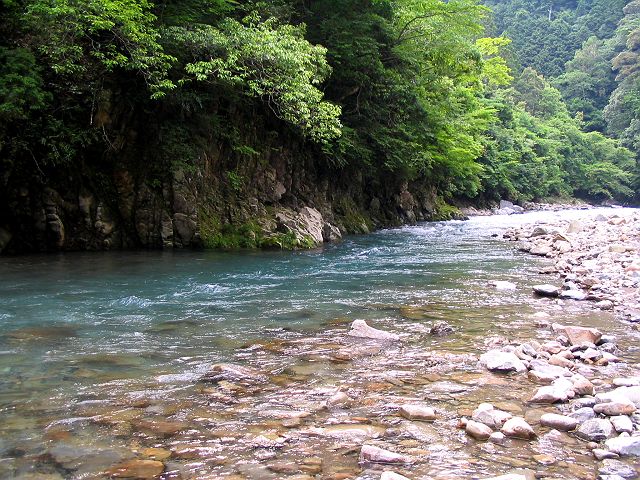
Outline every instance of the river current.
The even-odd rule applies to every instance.
[[[532,298],[531,285],[559,281],[536,272],[551,261],[523,255],[500,237],[505,227],[558,215],[568,218],[599,214],[596,210],[473,218],[469,221],[425,224],[352,237],[317,250],[293,252],[113,252],[0,257],[0,478],[106,478],[125,475],[113,467],[137,458],[163,461],[162,478],[274,479],[279,478],[379,478],[380,466],[358,465],[358,446],[379,441],[423,460],[395,469],[411,478],[479,478],[525,468],[551,478],[594,478],[595,464],[583,445],[564,433],[559,446],[542,437],[536,442],[516,442],[505,447],[475,443],[456,427],[459,419],[484,401],[500,402],[503,408],[533,420],[543,412],[525,405],[535,386],[526,382],[513,382],[480,370],[474,356],[485,352],[492,337],[551,339],[551,333],[536,326],[533,314],[540,309],[551,314],[551,321],[574,321],[624,335],[625,359],[637,360],[637,339],[606,314],[593,315],[574,303],[562,305]],[[222,362],[250,366],[267,379],[253,384],[229,381],[214,384],[198,381],[213,365]],[[345,337],[350,322],[357,319],[404,336],[400,345],[374,346]],[[432,424],[409,422],[397,416],[397,403],[422,399],[436,407],[440,419]],[[347,392],[352,404],[326,409],[323,403],[337,391]],[[427,332],[436,321],[447,321],[456,332],[437,338]],[[487,284],[494,279],[517,283],[517,291],[499,291]],[[553,464],[533,457],[555,452]],[[620,367],[604,374],[625,373]]]

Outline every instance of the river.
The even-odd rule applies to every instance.
[[[475,359],[497,335],[511,339],[552,338],[551,333],[537,327],[533,314],[542,309],[555,321],[592,325],[621,336],[626,360],[638,360],[637,337],[606,314],[594,315],[575,302],[561,305],[531,298],[531,285],[551,280],[535,272],[550,260],[528,257],[500,238],[505,227],[555,215],[572,216],[597,215],[598,210],[473,218],[469,221],[425,224],[356,236],[318,250],[294,252],[120,252],[0,257],[0,478],[108,478],[114,467],[133,458],[163,461],[162,478],[274,479],[279,478],[379,478],[380,467],[358,464],[358,446],[377,442],[399,449],[419,459],[412,465],[395,469],[412,478],[480,478],[524,468],[555,478],[589,478],[596,466],[584,444],[566,434],[556,443],[542,435],[534,442],[511,441],[505,446],[477,443],[457,428],[457,422],[483,401],[496,401],[505,409],[531,419],[555,408],[539,409],[525,404],[535,387],[528,381],[514,381],[482,371]],[[250,366],[265,376],[261,381],[205,383],[198,379],[220,361]],[[350,322],[357,319],[404,336],[401,343],[377,347],[345,337]],[[396,415],[399,402],[423,400],[435,406],[439,417],[433,424],[406,421]],[[352,399],[347,407],[323,408],[324,401],[340,389]],[[435,321],[446,321],[456,332],[437,338],[427,333]],[[515,292],[498,291],[486,284],[491,280],[507,280],[519,285]],[[603,370],[604,377],[625,371],[625,365]],[[555,461],[548,466],[535,457],[553,454]]]

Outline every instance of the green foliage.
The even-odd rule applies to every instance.
[[[175,86],[167,77],[169,68],[175,59],[164,53],[159,41],[160,33],[155,26],[156,17],[151,11],[153,4],[146,0],[89,0],[81,2],[70,0],[59,0],[52,2],[45,0],[28,0],[25,10],[24,19],[33,36],[30,40],[36,49],[46,57],[49,66],[57,75],[74,76],[85,73],[88,69],[95,68],[95,60],[107,72],[120,68],[136,71],[144,78],[154,96],[159,97]]]
[[[172,39],[186,49],[194,60],[185,65],[185,71],[196,80],[239,89],[249,96],[263,99],[277,117],[301,129],[303,133],[320,143],[329,142],[340,136],[340,107],[323,100],[323,92],[317,87],[331,72],[325,60],[326,48],[315,46],[304,40],[304,26],[281,25],[274,19],[261,22],[255,14],[241,22],[230,18],[224,19],[215,26],[199,25],[188,28],[169,28],[168,33]]]

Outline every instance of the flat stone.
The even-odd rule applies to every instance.
[[[485,424],[492,429],[500,430],[506,421],[512,418],[511,414],[495,408],[493,405],[487,403],[483,403],[472,413],[472,420]]]
[[[633,414],[637,410],[635,404],[629,401],[611,401],[613,402],[601,403],[594,406],[594,412],[602,414],[608,416],[612,416],[629,415]]]
[[[466,433],[473,438],[477,440],[484,441],[489,439],[493,432],[491,428],[484,424],[473,420],[469,420],[465,428]]]
[[[162,462],[154,460],[145,460],[133,459],[121,463],[110,468],[106,473],[112,477],[119,478],[152,479],[159,477],[164,470],[164,465]]]
[[[585,342],[593,344],[597,344],[602,337],[602,333],[598,330],[594,328],[579,327],[573,326],[565,326],[558,324],[553,324],[552,327],[555,332],[566,336],[571,344],[572,345],[579,345]]]
[[[347,335],[360,338],[367,338],[376,340],[391,341],[396,341],[400,340],[400,336],[396,334],[377,329],[370,326],[363,320],[356,320],[351,324],[351,328]]]
[[[528,440],[532,439],[536,437],[536,435],[533,429],[523,418],[519,417],[513,417],[505,422],[500,431],[508,437],[523,439]]]
[[[387,450],[371,445],[363,445],[360,454],[360,462],[383,463],[411,463],[411,460],[407,457],[403,455]]]
[[[592,452],[594,456],[597,460],[601,461],[605,459],[619,458],[619,455],[615,453],[608,450],[602,449],[593,449]]]
[[[496,372],[505,373],[512,372],[523,373],[528,370],[524,364],[515,354],[498,350],[491,350],[480,356],[480,363],[485,366],[488,370]]]
[[[626,437],[620,436],[620,437],[608,439],[605,443],[606,447],[611,451],[618,454],[622,456],[640,456],[640,437]]]
[[[540,421],[541,425],[552,428],[562,431],[570,431],[575,429],[578,425],[578,421],[574,418],[568,416],[550,413],[548,413],[541,416]]]
[[[606,419],[595,418],[586,421],[577,428],[576,435],[581,438],[590,441],[599,442],[611,438],[614,434],[614,429],[612,423]]]
[[[399,412],[401,416],[410,420],[429,421],[434,421],[436,418],[436,414],[433,408],[423,405],[404,405],[400,407]]]

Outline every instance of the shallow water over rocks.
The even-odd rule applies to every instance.
[[[539,385],[523,377],[490,373],[479,364],[480,355],[507,341],[554,340],[556,335],[546,326],[554,322],[595,327],[616,337],[624,363],[589,369],[596,384],[635,374],[640,354],[637,334],[605,312],[594,313],[578,302],[533,297],[532,286],[548,281],[535,272],[549,260],[530,257],[516,251],[515,246],[492,236],[517,222],[533,222],[539,213],[513,217],[490,217],[382,231],[310,252],[176,253],[138,252],[0,258],[0,478],[125,478],[208,479],[349,478],[378,479],[385,469],[413,479],[483,478],[521,470],[545,478],[595,478],[603,464],[595,460],[586,442],[539,424],[544,413],[570,413],[570,406],[528,404]],[[476,442],[458,424],[484,402],[529,422],[538,436],[532,441],[505,439],[503,444]],[[370,326],[400,335],[400,341],[383,342],[347,335],[353,320],[365,320]],[[410,461],[384,465],[360,460],[362,444],[397,453]],[[399,414],[403,405],[427,405],[435,410],[435,421],[414,421]],[[517,290],[497,289],[490,281],[511,281]],[[445,335],[429,334],[437,322],[446,322]],[[633,460],[624,459],[624,465],[637,468]],[[561,212],[565,217],[585,212]]]

